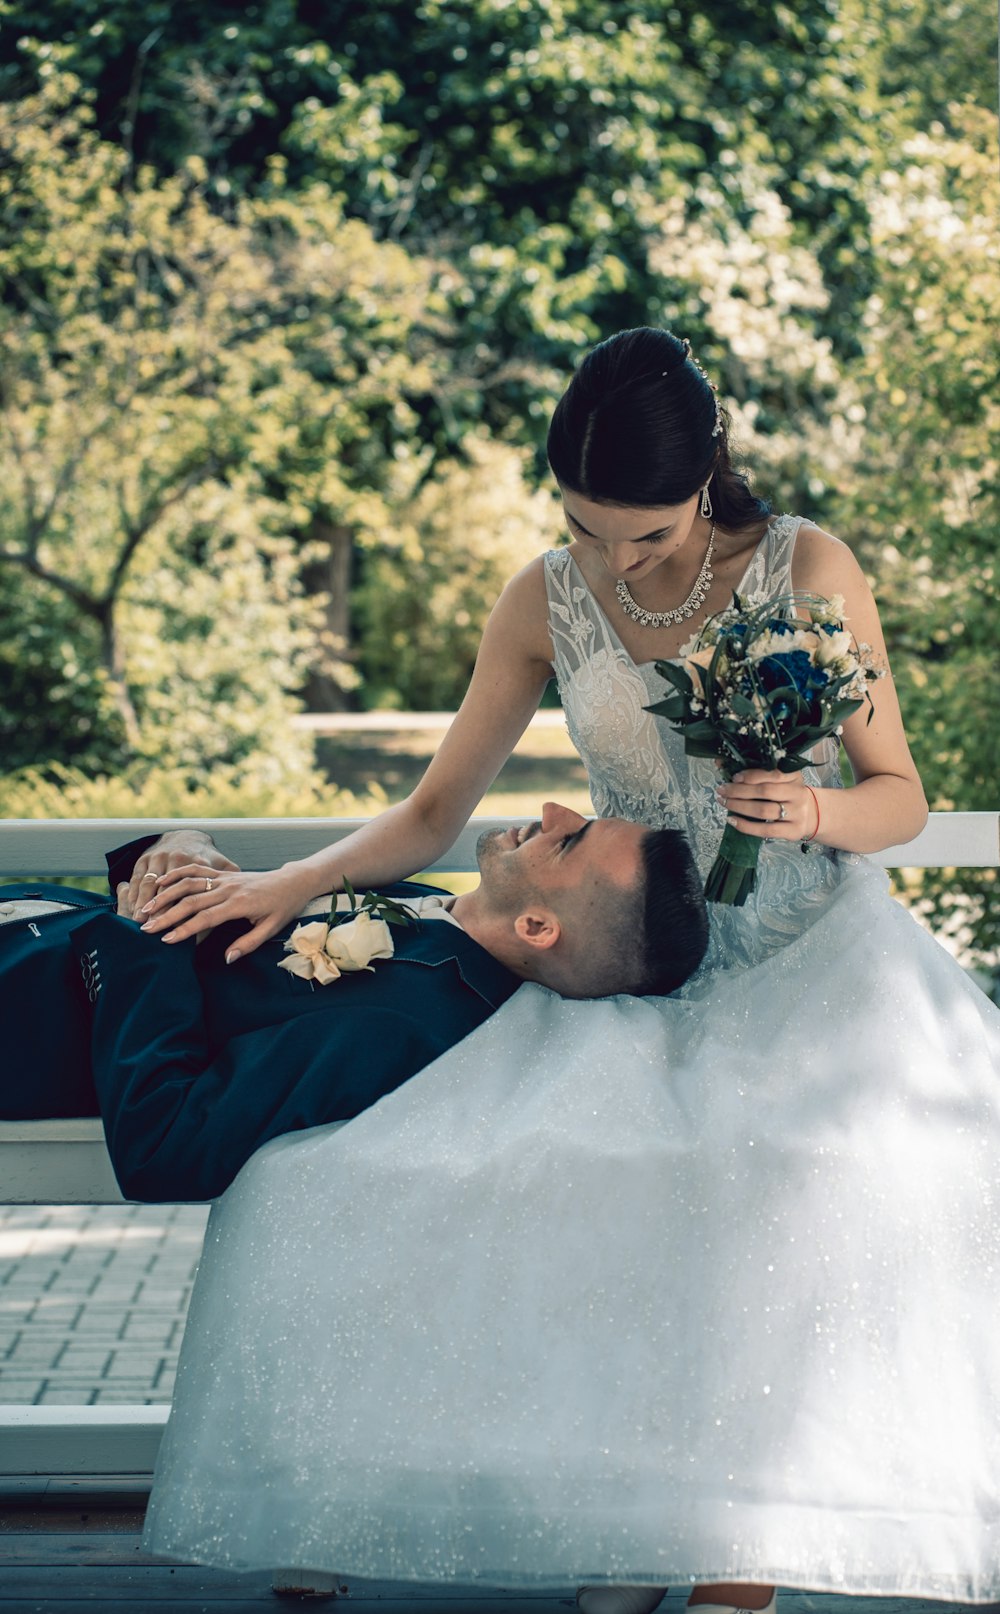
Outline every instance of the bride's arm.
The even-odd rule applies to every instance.
[[[845,623],[859,643],[871,645],[875,665],[887,674],[869,687],[874,711],[869,724],[867,702],[845,722],[842,739],[856,780],[852,788],[805,790],[800,776],[750,771],[720,791],[738,828],[749,833],[796,840],[811,838],[819,815],[818,843],[864,854],[909,841],[921,831],[927,819],[927,805],[920,779],[909,751],[876,604],[860,565],[846,545],[816,527],[804,524],[797,537],[793,566],[793,587],[827,597],[840,594],[845,598]],[[749,814],[774,812],[783,803],[788,817],[782,822],[765,822]]]
[[[174,869],[157,883],[157,897],[144,915],[144,928],[172,942],[202,933],[227,920],[248,919],[253,927],[230,949],[229,958],[244,955],[278,932],[313,897],[342,887],[345,876],[355,888],[388,884],[426,868],[451,844],[498,773],[533,715],[552,672],[542,557],[509,581],[488,621],[467,695],[428,769],[411,795],[344,839],[314,855],[265,873],[213,874],[211,891],[199,866]]]

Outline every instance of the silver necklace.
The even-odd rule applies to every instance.
[[[618,580],[615,590],[616,596],[625,614],[640,625],[655,628],[678,623],[692,616],[704,602],[714,577],[711,565],[717,524],[712,522],[707,550],[702,567],[686,600],[677,608],[660,612],[646,611],[637,604],[623,579]]]

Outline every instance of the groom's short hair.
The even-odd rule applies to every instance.
[[[701,963],[708,945],[709,925],[702,883],[687,839],[679,829],[649,829],[641,844],[641,871],[633,886],[624,888],[608,879],[596,907],[595,921],[585,938],[569,936],[573,957],[563,981],[554,988],[569,997],[601,997],[618,994],[667,995],[685,983]]]

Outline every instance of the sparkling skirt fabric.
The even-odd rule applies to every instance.
[[[795,942],[754,968],[707,972],[687,997],[571,1003],[528,985],[474,1035],[345,1129],[317,1129],[266,1145],[212,1210],[143,1544],[153,1552],[240,1570],[294,1565],[360,1577],[550,1587],[598,1581],[752,1580],[823,1589],[987,1601],[1000,1597],[1000,1016],[945,953],[886,893],[884,874],[863,861],[838,871],[834,891]]]

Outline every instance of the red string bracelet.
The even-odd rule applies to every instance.
[[[809,843],[816,839],[820,826],[820,809],[817,795],[815,790],[803,781],[804,788],[808,790],[813,799],[817,815],[817,820],[816,825],[811,835],[805,837],[801,843],[802,850],[806,852]]]

